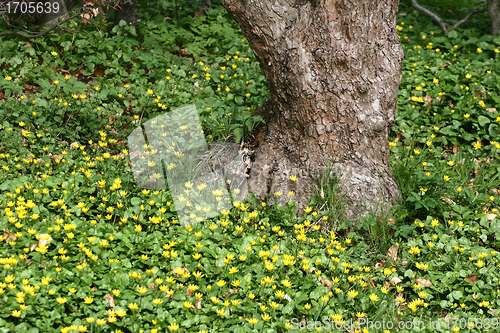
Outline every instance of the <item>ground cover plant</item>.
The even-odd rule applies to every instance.
[[[396,122],[390,132],[391,165],[402,192],[402,202],[385,215],[364,217],[355,228],[350,221],[341,221],[342,199],[335,181],[318,175],[318,195],[304,211],[296,215],[294,199],[301,191],[274,194],[287,197],[287,206],[274,206],[274,197],[263,203],[251,196],[214,218],[186,226],[179,225],[170,191],[138,188],[132,175],[126,138],[140,123],[185,105],[196,104],[208,142],[241,142],[262,119],[251,114],[269,94],[252,52],[239,29],[220,6],[214,5],[206,17],[193,19],[187,16],[188,8],[179,10],[179,21],[165,19],[173,10],[164,2],[154,8],[139,8],[138,17],[154,10],[157,16],[133,26],[107,27],[97,19],[87,26],[75,18],[66,29],[71,32],[31,39],[3,38],[0,44],[0,332],[259,332],[312,331],[339,332],[357,321],[361,332],[395,332],[401,322],[400,332],[498,332],[500,293],[499,143],[500,37],[485,36],[484,29],[467,26],[444,34],[423,15],[406,9],[407,15],[399,17],[397,27],[405,53]],[[365,321],[393,323],[393,327],[366,327]],[[204,187],[186,183],[186,191],[205,191]],[[406,321],[422,321],[426,326],[410,325]]]

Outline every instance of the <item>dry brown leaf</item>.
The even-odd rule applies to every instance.
[[[441,199],[441,200],[449,205],[456,205],[456,204],[452,199],[445,195],[446,196],[442,196]]]
[[[311,267],[308,272],[308,273],[312,273],[317,269],[315,267]]]
[[[371,277],[370,276],[369,282],[370,280],[370,286],[371,288],[375,288],[376,287]]]
[[[48,234],[41,234],[41,237],[39,241],[35,243],[30,247],[30,251],[33,251],[37,248],[35,247],[47,245],[49,242],[53,240],[50,236],[49,239],[46,240],[45,237]]]
[[[105,299],[110,302],[110,307],[112,310],[115,306],[114,299],[112,295],[108,293],[105,295]]]
[[[149,287],[149,289],[154,289],[156,286],[154,282],[152,282]]]
[[[432,285],[431,281],[424,279],[417,279],[415,280],[417,283],[421,283],[423,286],[427,287],[432,286]]]
[[[428,102],[432,101],[432,97],[430,95],[426,95],[423,99],[424,99],[424,101]]]
[[[398,243],[394,243],[389,249],[387,253],[387,256],[391,258],[392,262],[396,262],[398,259],[398,253],[399,245]]]
[[[196,300],[195,304],[195,308],[197,309],[201,309],[202,298],[200,298]]]
[[[3,230],[3,237],[5,238],[5,242],[8,243],[9,243],[9,238],[13,240],[14,242],[17,238],[13,232],[11,233],[7,231],[4,228]]]
[[[493,112],[491,113],[496,112],[496,108],[486,108],[485,110],[489,112]]]
[[[389,283],[392,287],[393,286],[401,282],[402,280],[395,276],[395,277],[392,278]]]
[[[466,280],[470,282],[475,283],[479,280],[476,274],[475,274],[468,276],[463,279]]]
[[[322,279],[320,276],[319,280],[322,284],[323,282],[323,285],[327,286],[330,291],[332,287],[332,282],[327,279]]]
[[[194,295],[194,291],[188,288],[187,287],[186,296],[191,297]]]
[[[111,115],[108,119],[109,123],[112,125],[114,122],[115,120]]]
[[[76,149],[77,146],[80,146],[78,142],[73,142],[72,144],[71,142],[70,149],[71,150]]]
[[[498,214],[488,214],[487,217],[489,221],[491,221],[495,219],[497,215]]]
[[[177,267],[173,269],[172,272],[173,273],[177,276],[175,277],[179,277],[185,274],[189,273],[190,272],[186,269],[188,268],[181,267]]]
[[[97,287],[95,287],[95,286],[90,289],[93,291],[97,291],[98,290]]]
[[[387,260],[383,260],[381,261],[374,266],[377,268],[378,268],[384,265],[385,265],[386,261]]]
[[[230,294],[237,294],[239,290],[239,288],[237,289],[230,289],[229,292],[230,290]]]

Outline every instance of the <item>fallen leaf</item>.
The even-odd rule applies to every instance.
[[[317,269],[315,267],[311,267],[308,272],[308,273],[312,273]]]
[[[48,234],[41,234],[41,237],[39,241],[35,243],[30,247],[30,251],[33,251],[37,248],[35,247],[47,245],[49,242],[53,240],[50,236],[48,239],[45,239],[45,236],[48,236]]]
[[[396,262],[398,259],[398,255],[397,257],[399,246],[399,244],[398,243],[394,243],[389,249],[387,253],[387,256],[391,258],[392,262]]]
[[[374,266],[377,268],[378,268],[382,266],[386,263],[386,260],[383,260],[381,261]]]
[[[108,293],[108,294],[105,295],[105,299],[110,302],[110,307],[112,310],[115,306],[114,299],[112,295]]]
[[[196,300],[195,304],[195,308],[197,309],[201,309],[202,298],[200,298]]]
[[[319,280],[322,284],[323,282],[323,285],[327,286],[330,291],[332,287],[332,282],[327,279],[322,279],[320,276]]]
[[[442,196],[441,199],[441,200],[449,205],[456,205],[456,204],[452,199],[445,195],[446,196]]]
[[[179,277],[185,274],[189,273],[189,272],[186,268],[182,267],[177,267],[173,269],[172,272],[173,273],[177,276],[175,277]]]
[[[188,288],[186,292],[186,294],[188,297],[192,297],[194,293],[194,291],[189,288]]]
[[[466,280],[470,282],[475,283],[479,280],[476,274],[475,274],[468,276],[463,279]]]
[[[493,112],[492,113],[496,112],[496,108],[486,108],[485,110],[489,112]]]
[[[424,279],[416,279],[415,281],[418,283],[420,283],[426,287],[432,286],[432,285],[431,281]]]
[[[424,101],[428,102],[432,101],[432,97],[430,95],[426,95],[423,99],[424,99]]]
[[[371,277],[370,276],[369,282],[370,280],[370,286],[371,288],[375,288],[376,287]]]
[[[389,283],[392,287],[393,286],[401,282],[402,280],[395,276],[395,277],[392,278]]]
[[[71,142],[70,148],[69,146],[70,150],[77,149],[75,148],[80,145],[79,144],[78,142],[73,142],[72,144]]]
[[[5,238],[5,242],[8,243],[9,243],[9,238],[11,238],[14,242],[17,238],[13,232],[11,233],[7,231],[4,228],[3,231],[3,237]]]
[[[497,215],[498,214],[487,214],[487,217],[489,221],[491,221],[495,219]]]

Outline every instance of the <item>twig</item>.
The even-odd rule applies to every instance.
[[[464,17],[465,18],[461,20],[454,25],[453,24],[452,29],[457,27],[462,24],[467,22],[472,15],[479,13],[485,12],[488,9],[484,8],[479,10],[474,10],[472,11]]]
[[[440,27],[444,32],[447,32],[457,27],[462,24],[467,22],[472,15],[479,13],[485,12],[487,9],[485,8],[477,10],[474,10],[469,13],[461,20],[451,27],[438,16],[426,8],[420,5],[416,0],[412,0],[412,6],[416,9],[422,12],[434,20]]]
[[[33,34],[34,35],[29,35],[15,31],[4,32],[0,33],[0,36],[11,35],[17,35],[26,38],[36,38],[44,35],[47,34],[56,28],[59,27],[60,24],[65,23],[78,16],[82,13],[80,12],[70,17],[69,18],[58,23],[53,27],[43,32],[36,34],[33,32],[29,32]],[[7,24],[11,27],[18,28],[18,27],[13,26],[8,23]]]
[[[431,18],[439,25],[442,30],[446,32],[450,30],[450,26],[445,22],[438,16],[429,10],[419,4],[418,4],[416,0],[412,0],[412,6],[416,9],[422,12]]]

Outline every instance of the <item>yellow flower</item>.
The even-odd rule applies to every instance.
[[[53,51],[51,53],[53,56],[57,56],[59,54],[57,52]]]
[[[19,310],[13,310],[11,314],[11,315],[15,317],[19,317],[21,315],[21,311]]]
[[[90,304],[95,300],[91,297],[87,297],[84,299],[84,303],[86,304]]]
[[[137,304],[135,303],[132,303],[128,304],[129,309],[133,310],[137,310],[139,308]]]
[[[67,299],[65,298],[57,298],[57,302],[60,304],[63,304],[67,302]]]
[[[12,78],[11,76],[7,76],[6,75],[5,80],[9,81],[13,79]]]
[[[139,287],[137,290],[141,295],[147,292],[147,288],[143,287]]]
[[[311,307],[311,304],[307,303],[304,305],[305,310],[306,308],[308,311]]]

